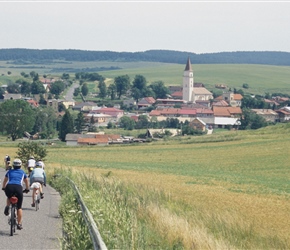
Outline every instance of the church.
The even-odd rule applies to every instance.
[[[193,72],[189,56],[188,58],[185,69],[183,75],[182,97],[182,98],[185,102],[189,104],[192,103],[209,102],[210,99],[214,99],[212,93],[205,88],[203,87],[195,87],[194,84],[194,79]]]

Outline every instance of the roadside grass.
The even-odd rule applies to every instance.
[[[125,223],[122,215],[105,215],[104,209],[97,207],[104,201],[119,210],[131,209],[127,212],[136,221],[131,221],[131,237],[128,244],[132,244],[138,239],[146,244],[154,243],[157,249],[289,249],[290,245],[289,233],[290,209],[289,159],[290,129],[290,124],[281,124],[253,131],[232,131],[214,134],[210,136],[192,137],[187,136],[177,140],[122,146],[94,147],[65,147],[49,148],[49,156],[47,162],[48,170],[56,173],[64,168],[68,168],[79,180],[80,190],[94,213],[97,221],[101,219],[109,228]],[[106,244],[113,244],[106,239],[115,239],[102,224],[100,228],[101,234],[106,240]],[[120,219],[121,223],[108,222]],[[141,233],[148,230],[148,235]],[[166,248],[167,243],[170,247]]]

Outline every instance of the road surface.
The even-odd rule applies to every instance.
[[[28,250],[57,250],[61,249],[60,240],[59,240],[62,236],[62,221],[59,214],[58,208],[60,201],[60,196],[58,192],[48,185],[44,189],[44,199],[41,200],[40,206],[40,210],[36,211],[31,206],[32,199],[31,196],[32,193],[24,194],[23,207],[23,230],[16,230],[15,236],[10,236],[10,228],[8,224],[8,217],[4,215],[4,210],[6,202],[6,197],[4,191],[0,190],[0,249],[10,250],[15,249]],[[1,167],[0,170],[1,187],[2,189],[2,184],[5,174],[5,170]]]

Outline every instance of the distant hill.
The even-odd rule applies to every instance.
[[[16,64],[34,63],[52,62],[56,60],[67,61],[120,61],[124,62],[141,61],[172,63],[184,64],[189,56],[190,57],[192,64],[257,64],[285,66],[290,66],[290,52],[259,51],[252,51],[229,52],[211,53],[197,54],[189,52],[185,52],[168,50],[150,50],[142,52],[124,52],[102,51],[70,50],[58,50],[48,49],[44,50],[32,49],[16,49],[0,49],[0,61],[11,61]]]

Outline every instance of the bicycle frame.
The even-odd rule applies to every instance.
[[[10,217],[8,222],[10,225],[10,236],[13,236],[14,232],[15,234],[17,223],[17,206],[18,198],[16,196],[12,196],[9,200],[10,200]]]

